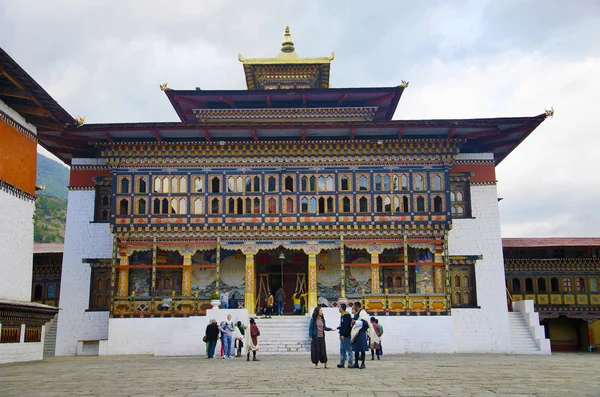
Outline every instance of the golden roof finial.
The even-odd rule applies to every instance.
[[[86,117],[85,116],[83,117],[79,117],[75,118],[75,120],[77,124],[78,127],[84,125],[86,121]]]
[[[289,26],[286,26],[284,37],[284,42],[283,40],[281,51],[284,53],[292,53],[295,51],[294,44],[291,37],[290,32]]]
[[[554,113],[554,109],[552,106],[550,109],[543,111],[545,112],[545,116],[547,117],[551,117],[553,118]]]
[[[165,84],[160,84],[159,86],[162,91],[168,91],[172,90],[166,85],[169,83],[163,83]]]

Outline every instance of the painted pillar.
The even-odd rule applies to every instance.
[[[155,296],[156,288],[156,278],[157,274],[156,270],[157,260],[157,240],[155,236],[153,240],[152,251],[152,262],[151,283],[151,296],[153,297]]]
[[[220,237],[217,238],[216,257],[216,275],[215,286],[216,290],[215,292],[220,295],[220,246],[221,248],[220,241]]]
[[[345,287],[345,259],[344,238],[342,234],[340,237],[340,276],[341,280],[340,291],[340,297],[341,299],[345,299],[346,292]]]
[[[244,305],[250,315],[254,314],[256,311],[256,294],[257,292],[255,286],[255,255],[258,251],[258,248],[255,243],[245,243],[242,247],[241,251],[245,256],[245,301]]]
[[[380,287],[380,275],[379,256],[382,250],[378,247],[371,247],[368,252],[371,256],[371,293],[375,294],[379,294],[381,292]]]
[[[128,264],[128,257],[126,252],[126,248],[121,247],[120,252],[120,261],[119,282],[118,295],[123,297],[129,295],[128,290],[129,274]]]
[[[317,279],[316,256],[320,251],[320,247],[318,243],[308,243],[305,247],[305,251],[308,256],[308,302],[307,300],[308,311],[317,306]]]
[[[186,250],[183,254],[182,291],[182,296],[191,296],[192,290],[192,266],[191,268],[192,260],[192,255],[191,251]]]
[[[403,236],[403,252],[404,274],[404,282],[405,304],[405,309],[408,313],[409,309],[410,311],[409,293],[410,292],[409,287],[410,287],[409,282],[409,272],[408,265],[409,261],[408,244],[406,232]]]
[[[118,252],[118,243],[117,238],[115,235],[113,238],[113,248],[111,266],[111,289],[110,294],[111,298],[110,311],[110,317],[112,317],[114,310],[114,299],[116,290],[115,289],[117,280],[116,277],[116,271]]]
[[[442,256],[443,249],[443,245],[441,241],[436,243],[434,258],[434,263],[437,265],[434,267],[435,273],[434,278],[435,276],[434,291],[436,293],[444,293],[443,266],[443,254]]]
[[[445,274],[445,283],[446,301],[446,305],[448,314],[450,314],[451,310],[452,301],[451,300],[450,275],[449,268],[449,259],[448,236],[448,231],[444,232],[443,251],[443,258]]]

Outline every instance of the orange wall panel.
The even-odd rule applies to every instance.
[[[0,179],[31,195],[35,195],[36,172],[37,162],[37,142],[23,133],[0,119]]]
[[[483,164],[455,164],[451,167],[450,172],[471,172],[475,174],[471,179],[471,182],[496,182],[495,169],[495,164],[491,163],[487,163]]]
[[[95,186],[95,181],[91,178],[98,176],[102,177],[106,177],[111,175],[110,171],[106,170],[99,170],[95,169],[89,170],[83,170],[71,168],[69,186],[74,187],[91,187]]]

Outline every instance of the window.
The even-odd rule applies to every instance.
[[[187,191],[187,181],[185,177],[181,177],[179,180],[179,192],[182,193],[186,193]]]
[[[318,190],[321,191],[325,191],[325,178],[322,176],[318,178]]]
[[[143,179],[139,179],[138,188],[139,193],[146,193],[147,185],[146,180],[142,178]]]
[[[292,177],[291,176],[287,176],[285,179],[285,191],[290,192],[294,192],[294,181]]]
[[[253,191],[256,192],[260,192],[260,177],[256,176],[254,178],[254,184]]]
[[[301,212],[306,213],[308,212],[308,200],[307,198],[303,198],[301,201]]]
[[[582,278],[580,277],[576,279],[576,288],[577,292],[585,292],[585,280]]]
[[[344,191],[348,191],[349,189],[349,181],[348,177],[344,176],[341,179],[341,190]]]
[[[367,179],[365,176],[361,176],[359,179],[359,190],[364,191],[368,190],[367,187]]]
[[[243,200],[242,198],[238,198],[236,201],[236,211],[235,213],[239,214],[243,214]]]
[[[269,192],[273,192],[276,191],[276,181],[275,177],[269,177],[268,180],[268,190]]]
[[[229,198],[228,201],[228,213],[233,214],[235,213],[235,199],[231,198]]]
[[[459,291],[455,292],[455,304],[458,306],[462,305],[461,295]]]
[[[402,190],[408,190],[408,179],[407,175],[402,174],[404,175],[401,176],[402,186]]]
[[[129,180],[127,179],[122,179],[121,182],[121,193],[129,193]]]
[[[551,292],[556,293],[560,292],[559,291],[559,283],[558,278],[552,278],[551,281]]]
[[[433,178],[433,186],[432,190],[441,190],[441,177],[438,175],[434,175]]]
[[[171,192],[174,193],[178,193],[179,191],[179,182],[177,178],[173,177],[172,179],[171,177]]]
[[[34,293],[34,299],[37,300],[41,300],[42,298],[43,293],[43,289],[42,285],[38,284],[35,286]]]
[[[166,198],[162,200],[161,205],[161,214],[168,214],[169,212],[169,202]]]
[[[512,283],[512,292],[515,293],[520,293],[521,291],[521,286],[520,279],[516,278],[513,278]]]
[[[235,179],[234,177],[228,177],[227,180],[227,192],[236,192]]]
[[[450,203],[452,216],[457,217],[466,217],[470,216],[470,205],[468,197],[468,192],[469,187],[467,182],[462,182],[458,183],[451,183]]]
[[[598,292],[598,282],[596,278],[590,278],[589,283],[590,289],[589,287],[590,292]]]
[[[97,181],[97,185],[95,187],[95,202],[94,221],[99,222],[105,222],[109,221],[111,210],[112,198],[111,200],[112,190],[111,185],[112,179],[111,177],[107,177],[101,179]]]
[[[252,192],[252,178],[250,177],[246,177],[245,180],[245,191],[248,192]]]
[[[394,191],[398,191],[399,189],[399,179],[398,175],[393,175],[392,182],[393,180],[393,186],[392,186]]]
[[[159,193],[161,192],[161,179],[159,177],[155,177],[154,180],[154,192]]]
[[[329,191],[334,191],[334,179],[332,176],[328,176],[326,180],[326,190]]]
[[[538,278],[537,283],[537,288],[538,292],[542,292],[543,293],[547,292],[546,289],[546,282],[545,278]]]
[[[119,215],[127,215],[129,211],[129,204],[128,200],[124,199],[123,198],[120,202],[119,209]]]
[[[395,213],[400,213],[401,211],[400,202],[400,198],[396,196],[393,199],[394,205],[393,209]]]
[[[160,214],[161,210],[161,204],[160,199],[156,198],[153,202],[153,213],[156,214]]]
[[[386,191],[390,191],[390,179],[389,175],[384,175],[383,180],[383,190]]]
[[[235,191],[238,192],[244,192],[244,181],[242,177],[238,177],[236,180],[236,184]]]
[[[90,310],[110,310],[110,269],[106,268],[92,268],[90,287],[90,301],[89,306]]]
[[[312,176],[311,176],[309,180],[309,190],[312,191],[316,191],[316,177]]]
[[[194,202],[194,213],[197,214],[203,214],[204,212],[203,199],[196,199]]]
[[[309,201],[309,212],[312,213],[316,213],[317,211],[317,205],[316,198],[311,198]]]
[[[179,202],[179,214],[186,214],[187,212],[187,201],[185,198],[181,198]]]
[[[391,212],[391,201],[390,197],[385,196],[383,200],[384,210],[386,212]]]
[[[417,197],[416,203],[417,205],[417,211],[420,212],[424,212],[425,210],[425,199],[422,197]]]
[[[164,177],[162,181],[162,192],[164,193],[168,193],[169,191],[169,179],[166,177]]]
[[[260,199],[259,198],[255,198],[253,201],[253,213],[255,214],[259,214],[261,211]]]
[[[532,293],[534,292],[533,285],[533,280],[530,278],[526,278],[525,281],[525,292],[528,293]]]
[[[454,279],[455,279],[455,286],[456,288],[460,288],[461,284],[461,280],[459,275],[456,275]]]
[[[179,205],[178,204],[178,200],[176,199],[172,199],[171,202],[171,214],[177,214],[178,212]]]
[[[383,200],[381,196],[377,196],[376,199],[376,212],[383,212]]]
[[[422,175],[416,175],[415,178],[415,190],[422,191],[420,190],[424,190],[424,179]]]
[[[321,197],[318,201],[318,213],[320,213],[321,214],[326,212],[325,203],[325,198]]]
[[[409,201],[407,196],[403,196],[402,201],[402,212],[409,212]]]
[[[364,213],[368,212],[368,203],[367,198],[363,197],[359,199],[359,212]]]
[[[273,198],[269,198],[268,201],[268,213],[271,214],[275,214],[277,213],[277,209],[276,200]]]
[[[375,190],[378,191],[382,190],[382,177],[380,175],[376,175],[375,178]]]
[[[217,198],[213,198],[211,202],[211,213],[213,214],[217,214],[220,212],[219,209],[219,201]],[[218,183],[218,178],[217,181]]]
[[[434,212],[443,212],[442,202],[442,198],[439,196],[435,196],[434,201]]]
[[[563,292],[571,292],[572,290],[572,282],[570,278],[568,277],[564,277],[563,280]]]
[[[307,191],[308,187],[308,178],[305,176],[304,175],[301,179],[301,191]]]
[[[252,199],[248,198],[246,198],[245,201],[245,212],[246,214],[250,214],[252,211]]]
[[[137,211],[138,214],[142,215],[146,213],[146,202],[144,199],[140,199],[138,202],[138,206]]]
[[[348,213],[351,211],[350,204],[350,200],[348,197],[344,197],[342,200],[342,212],[347,213]]]
[[[291,198],[287,198],[286,201],[286,213],[294,213],[294,206],[293,199]]]
[[[211,189],[212,193],[219,193],[220,191],[220,181],[218,177],[213,177],[211,181]]]
[[[327,198],[327,212],[329,213],[333,213],[334,211],[334,199],[332,197],[328,197],[330,198]]]
[[[203,179],[202,179],[198,177],[198,178],[195,179],[194,184],[194,188],[196,193],[202,193],[203,191]]]

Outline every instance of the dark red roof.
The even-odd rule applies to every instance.
[[[555,237],[550,238],[502,238],[502,242],[503,248],[524,248],[547,247],[576,247],[595,246],[600,247],[600,238],[595,237],[583,238]]]

